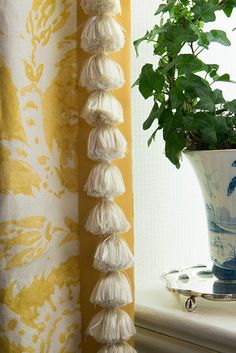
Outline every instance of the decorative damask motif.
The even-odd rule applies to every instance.
[[[60,150],[60,154],[58,160],[58,164],[55,169],[61,183],[64,187],[72,192],[78,191],[78,155],[77,151],[78,141],[78,103],[77,66],[77,53],[76,48],[67,52],[63,59],[57,63],[58,73],[51,85],[45,92],[43,96],[42,105],[44,122],[45,139],[51,153],[53,152],[53,144],[55,140]]]
[[[80,353],[80,321],[79,286],[78,196],[78,165],[77,154],[78,132],[77,48],[77,1],[69,0],[25,0],[0,2],[0,172],[0,278],[0,351],[4,353]]]

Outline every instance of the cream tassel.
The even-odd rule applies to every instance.
[[[109,161],[124,158],[126,154],[127,150],[127,142],[120,130],[115,127],[106,126],[102,127],[94,128],[90,133],[88,141],[88,156],[91,160],[102,161]]]
[[[121,67],[118,63],[111,59],[107,56],[103,54],[99,55],[95,55],[90,58],[85,64],[81,72],[80,85],[92,91],[95,90],[110,90],[117,89],[123,86],[125,82],[124,75]]]
[[[111,310],[107,309],[98,313],[91,321],[87,330],[87,334],[91,336],[98,342],[102,343],[113,344],[118,343],[122,341],[127,341],[136,334],[135,329],[133,322],[130,317],[125,311],[119,309]]]
[[[93,168],[89,176],[84,188],[88,196],[95,197],[113,198],[114,197],[123,194],[125,191],[125,187],[121,172],[116,166],[108,162],[102,162]]]
[[[125,274],[121,272],[111,272],[104,277],[100,279],[100,280],[96,285],[92,293],[90,298],[90,302],[96,305],[106,308],[116,308],[124,306],[132,303],[132,296],[130,284]]]
[[[122,233],[126,232],[130,229],[130,225],[126,219],[124,214],[120,207],[113,202],[109,200],[104,200],[95,206],[92,210],[87,220],[85,227],[87,231],[93,234],[98,235],[102,235],[106,236],[115,233]]]
[[[105,52],[103,53],[116,52],[120,50],[120,49],[124,47],[125,41],[124,30],[119,23],[110,16],[98,16],[90,18],[85,25],[81,37],[81,47],[87,52],[96,53],[100,53]]]
[[[121,13],[121,7],[120,0],[82,0],[81,2],[81,6],[86,14],[90,15],[105,14],[109,14],[114,16]]]
[[[81,115],[84,120],[88,123],[92,125],[116,124],[120,124],[124,122],[124,115],[122,106],[118,100],[110,93],[105,91],[97,91],[92,94],[88,99],[85,105]]]
[[[134,257],[127,243],[117,235],[112,235],[106,239],[102,242],[100,244],[97,248],[94,258],[94,263],[93,261],[94,268],[101,272],[106,272],[124,270],[129,268],[133,266]]]
[[[102,347],[98,352],[99,353],[137,353],[137,351],[132,347],[125,342],[124,342],[113,345],[110,345]]]

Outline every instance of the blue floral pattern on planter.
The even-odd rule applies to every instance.
[[[199,179],[206,205],[208,220],[210,250],[211,258],[214,263],[214,267],[221,278],[227,279],[232,279],[236,280],[236,169],[236,150],[198,151],[186,152],[186,156],[190,160]]]
[[[230,197],[234,192],[236,188],[236,177],[234,177],[229,184],[227,192],[227,196]],[[232,167],[236,167],[236,160],[232,163]]]
[[[213,259],[215,263],[223,267],[234,269],[236,268],[236,247],[231,244],[228,240],[228,236],[232,237],[236,237],[236,217],[232,217],[229,210],[225,207],[220,207],[214,208],[213,204],[206,204],[207,215],[208,223],[208,228],[212,235],[211,242],[211,247],[215,249],[217,255],[223,260],[221,264],[219,264],[216,258]]]

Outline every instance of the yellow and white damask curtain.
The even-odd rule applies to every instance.
[[[79,118],[88,95],[87,91],[78,85],[80,72],[88,55],[80,49],[80,37],[84,22],[88,19],[77,0],[0,0],[0,203],[0,353],[96,353],[100,347],[93,339],[85,337],[85,332],[96,310],[89,300],[92,291],[101,274],[93,268],[93,257],[100,240],[85,231],[84,226],[89,213],[96,202],[85,194],[84,185],[94,163],[87,158],[87,141],[91,128]],[[121,129],[129,144],[128,156],[116,164],[122,172],[126,187],[126,193],[117,201],[132,225],[132,188],[131,165],[129,53],[130,15],[130,1],[122,0],[122,14],[118,19],[126,30],[126,46],[118,53],[111,54],[114,60],[118,61],[124,70],[126,82],[123,88],[114,93],[123,106],[126,120]],[[124,236],[132,249],[133,244],[132,229]],[[133,304],[124,308],[132,317]],[[128,270],[128,275],[132,284],[132,271]]]

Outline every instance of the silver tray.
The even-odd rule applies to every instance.
[[[163,273],[161,277],[167,289],[172,293],[177,293],[188,297],[185,306],[188,312],[194,311],[197,305],[196,298],[202,298],[207,300],[216,301],[236,301],[236,281],[219,281],[213,274],[210,266],[202,265],[198,265],[178,270],[174,270],[169,272]]]

